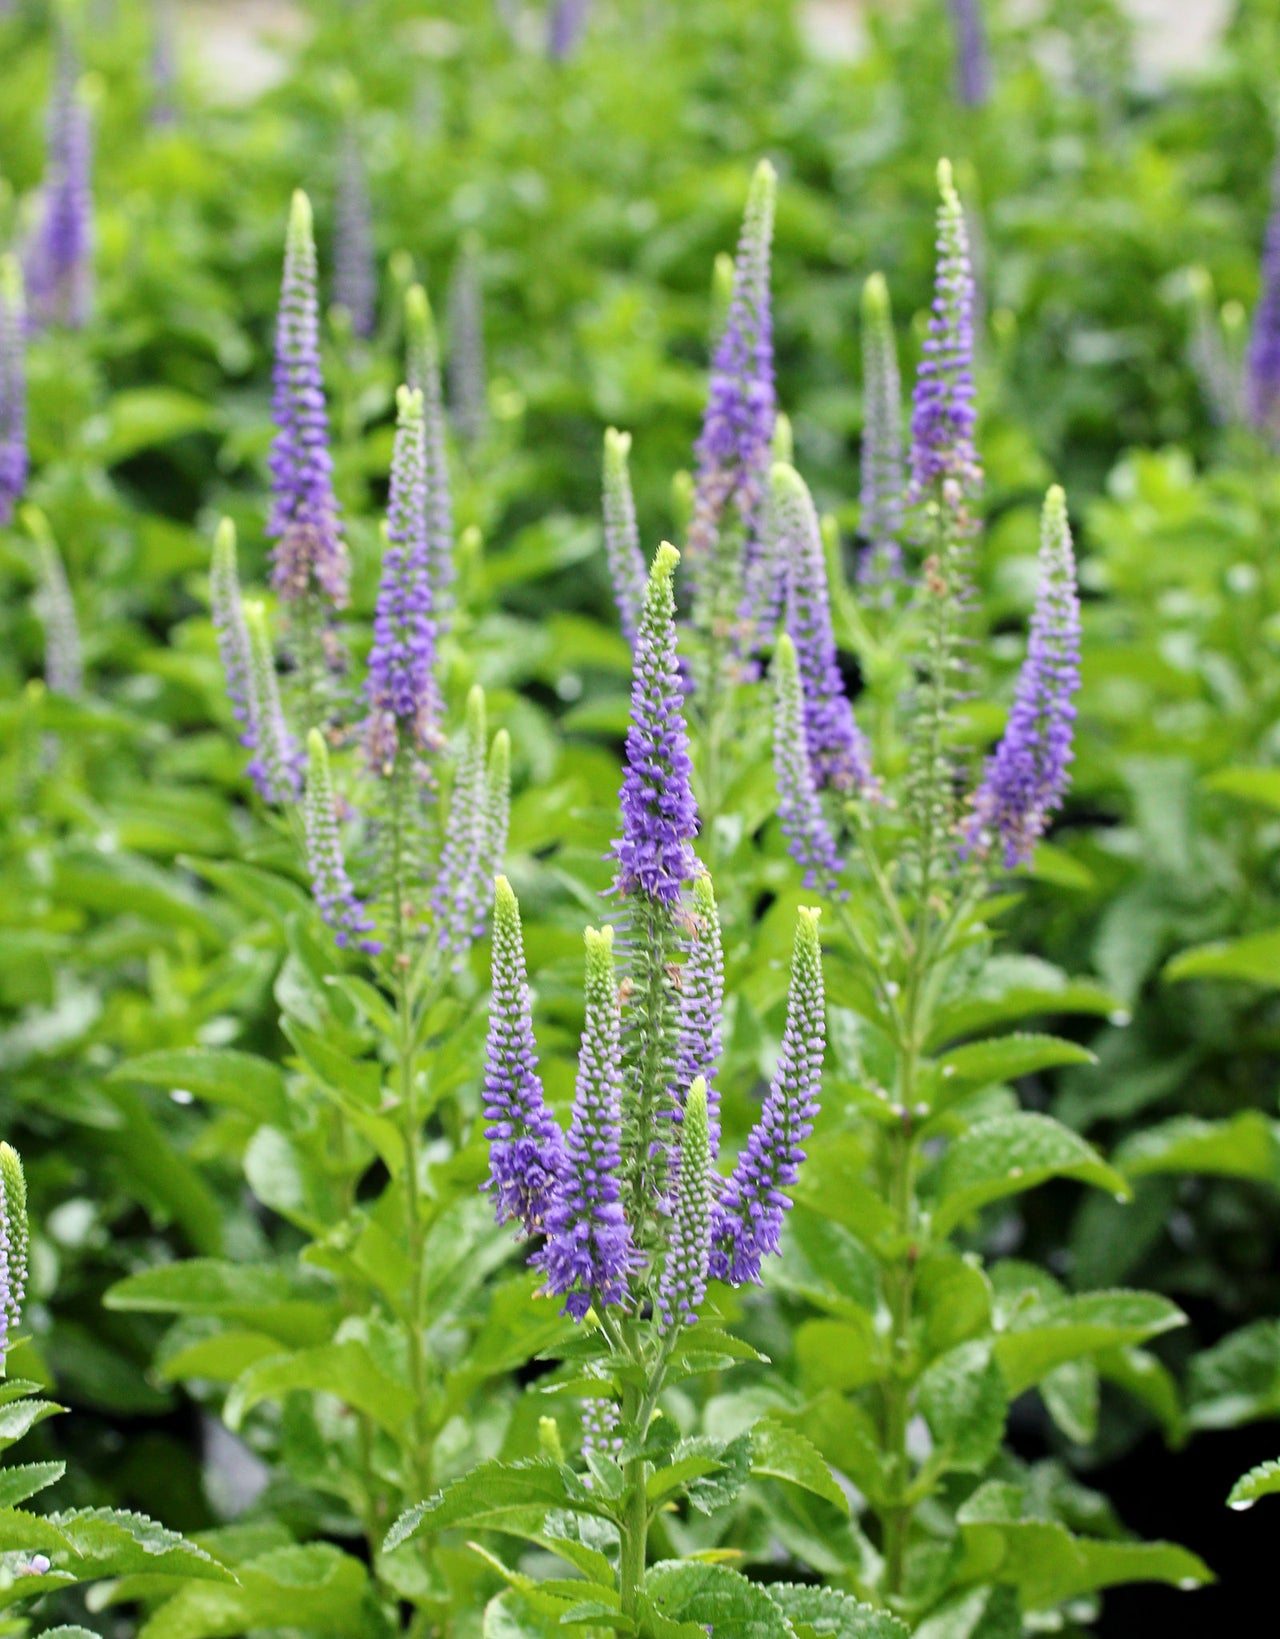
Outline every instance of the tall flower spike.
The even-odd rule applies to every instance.
[[[300,795],[302,784],[298,747],[286,722],[280,696],[273,651],[263,606],[258,602],[244,606],[244,616],[249,638],[249,726],[243,741],[255,753],[247,769],[265,803],[282,806]]]
[[[1280,161],[1273,170],[1271,207],[1267,223],[1261,265],[1261,292],[1255,308],[1246,359],[1245,398],[1250,422],[1272,442],[1280,441]]]
[[[250,640],[244,612],[238,574],[235,527],[231,520],[224,518],[216,530],[210,574],[210,607],[229,700],[235,720],[243,731],[251,731]]]
[[[979,0],[950,0],[950,10],[956,50],[955,81],[957,99],[965,106],[978,107],[986,102],[989,94],[990,70],[986,38]]]
[[[487,420],[484,345],[483,301],[478,245],[471,238],[463,244],[454,263],[447,296],[450,408],[455,431],[464,445],[473,446],[483,435]]]
[[[699,1075],[691,1085],[686,1098],[681,1129],[678,1174],[669,1240],[658,1290],[658,1310],[664,1329],[696,1323],[698,1308],[704,1298],[711,1251],[713,1205],[708,1103],[706,1082]]]
[[[490,1174],[487,1188],[493,1195],[497,1222],[518,1221],[529,1234],[541,1229],[552,1206],[565,1165],[564,1137],[547,1107],[538,1072],[519,908],[508,878],[499,875],[495,883],[492,985],[484,1082],[486,1133],[490,1146]]]
[[[818,790],[829,787],[846,794],[872,785],[868,746],[845,693],[832,626],[825,558],[819,521],[809,491],[794,468],[780,463],[773,468],[772,497],[775,525],[787,574],[787,629],[795,645],[804,698],[805,739],[814,782]]]
[[[487,918],[487,899],[483,888],[503,864],[506,851],[510,816],[510,737],[505,729],[495,734],[490,748],[487,769],[484,808],[473,872],[475,882],[472,897],[476,912],[472,930],[474,938],[482,938]]]
[[[690,1088],[698,1078],[703,1081],[712,1161],[718,1155],[720,1138],[719,1097],[715,1083],[722,1047],[724,978],[721,928],[710,874],[703,870],[693,886],[693,924],[688,957],[681,972],[676,1046],[673,1107],[677,1115],[683,1108]]]
[[[761,1114],[729,1180],[724,1185],[713,1216],[710,1274],[735,1285],[759,1280],[762,1257],[779,1249],[783,1215],[792,1203],[785,1191],[795,1182],[819,1103],[825,1035],[825,1007],[817,909],[800,909],[793,951],[787,1018],[777,1064]]]
[[[476,685],[468,695],[462,750],[457,762],[442,850],[432,898],[440,949],[453,952],[456,963],[461,961],[473,939],[485,883],[491,879],[496,860],[484,860],[486,841],[491,834],[486,767],[487,735],[484,691]]]
[[[1027,654],[1019,674],[1013,707],[1003,737],[987,762],[967,831],[968,845],[984,854],[999,841],[1006,869],[1029,860],[1052,814],[1060,807],[1068,784],[1068,770],[1073,757],[1074,694],[1078,691],[1081,629],[1074,557],[1064,492],[1056,485],[1048,491],[1042,515],[1039,590],[1031,623]]]
[[[606,555],[623,632],[634,649],[645,594],[646,572],[640,541],[628,463],[631,435],[611,428],[605,432],[603,470],[603,512]]]
[[[639,892],[670,907],[697,871],[692,842],[698,827],[697,809],[691,786],[692,770],[676,644],[673,579],[680,553],[665,541],[660,545],[649,575],[635,648],[630,722],[626,740],[626,768],[620,795],[623,835],[613,846],[618,865],[616,885],[623,893]]]
[[[966,224],[948,160],[939,161],[938,178],[941,201],[937,216],[937,257],[934,300],[913,396],[911,462],[911,500],[920,501],[935,484],[956,485],[955,497],[947,497],[954,512],[980,488],[982,475],[974,442],[976,419],[974,379],[974,289]]]
[[[775,399],[770,290],[770,264],[777,178],[769,161],[761,161],[752,180],[735,261],[732,296],[714,351],[707,408],[696,448],[696,483],[694,512],[688,535],[689,568],[699,577],[714,552],[726,511],[732,503],[748,536],[748,560],[766,485],[775,411]]]
[[[779,638],[772,665],[774,688],[774,759],[778,796],[778,815],[793,858],[804,871],[804,886],[828,894],[838,893],[838,879],[843,863],[816,790],[806,742],[805,709],[795,644],[786,632]]]
[[[28,474],[27,407],[25,356],[26,315],[21,270],[15,257],[0,258],[0,528],[11,522],[16,504],[24,492]]]
[[[369,712],[365,736],[370,764],[374,771],[389,777],[402,740],[408,738],[422,754],[435,751],[441,742],[441,704],[436,673],[436,648],[425,510],[426,457],[421,395],[403,386],[397,394],[397,422],[391,470],[385,551],[373,629],[374,641],[369,655],[366,695]]]
[[[45,682],[51,693],[71,697],[82,694],[84,684],[83,652],[79,626],[62,556],[41,514],[34,527],[38,559],[38,608],[45,635]]]
[[[293,194],[287,234],[283,279],[276,327],[273,375],[273,417],[277,430],[270,457],[274,503],[266,534],[274,541],[271,583],[284,603],[300,603],[318,593],[339,609],[348,602],[349,560],[339,529],[337,504],[333,493],[328,418],[320,358],[316,260],[311,207],[305,192]]]
[[[425,514],[433,602],[437,623],[437,636],[443,631],[442,618],[451,601],[449,590],[454,578],[454,526],[438,339],[432,311],[424,288],[414,284],[406,295],[407,354],[406,365],[408,386],[422,395],[426,472]]]
[[[31,317],[35,323],[80,328],[87,322],[91,300],[92,266],[91,136],[88,112],[77,88],[77,64],[71,45],[64,36],[60,50],[57,76],[49,110],[46,171],[42,189],[42,214],[27,253],[26,278]]]
[[[306,783],[303,814],[309,872],[313,896],[326,924],[331,928],[339,947],[355,946],[370,954],[376,954],[382,947],[371,935],[374,925],[364,904],[357,897],[348,876],[339,835],[335,796],[325,741],[320,731],[313,728],[308,735]]]
[[[547,1241],[532,1261],[545,1272],[548,1293],[566,1296],[565,1312],[580,1321],[594,1300],[612,1305],[626,1301],[628,1276],[638,1260],[621,1202],[618,1173],[621,1162],[621,1060],[619,1000],[612,951],[612,928],[586,930],[586,1016],[581,1042],[574,1103],[561,1184],[546,1219]]]
[[[5,1356],[20,1322],[26,1286],[28,1254],[27,1191],[22,1165],[17,1153],[8,1143],[0,1143],[0,1379],[5,1375]]]
[[[589,16],[590,0],[551,0],[548,22],[547,53],[552,62],[562,63],[569,59],[580,45]]]
[[[875,272],[865,282],[862,300],[863,383],[863,433],[861,451],[860,529],[865,545],[859,559],[858,580],[867,587],[886,588],[902,578],[901,532],[905,483],[900,375],[887,285],[882,275]]]
[[[151,75],[152,98],[150,116],[153,126],[171,126],[176,120],[177,44],[173,0],[153,0],[151,11],[152,30]]]
[[[333,291],[334,301],[347,311],[353,335],[366,341],[373,335],[376,325],[377,275],[368,184],[356,122],[348,121],[343,132],[336,187]]]

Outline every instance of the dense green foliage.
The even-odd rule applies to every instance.
[[[1090,1470],[1280,1417],[1280,1153],[1274,1070],[1280,981],[1280,575],[1271,559],[1280,501],[1274,454],[1247,428],[1216,425],[1195,356],[1197,275],[1235,335],[1257,299],[1280,22],[1265,0],[1243,0],[1220,53],[1187,78],[1152,90],[1132,66],[1127,29],[1107,0],[1056,0],[1032,26],[992,4],[993,98],[958,107],[941,0],[873,11],[856,61],[827,61],[783,0],[596,5],[579,49],[549,61],[541,13],[458,0],[313,0],[261,92],[204,69],[191,22],[173,122],[153,122],[152,50],[164,8],[129,0],[66,7],[95,121],[96,295],[87,328],[36,333],[28,351],[32,472],[24,507],[0,536],[0,1127],[26,1163],[32,1238],[28,1309],[0,1400],[0,1439],[37,1467],[0,1467],[0,1600],[38,1633],[85,1620],[105,1635],[653,1633],[986,1639],[1106,1623],[1100,1589],[1134,1580],[1193,1585],[1209,1573],[1189,1549],[1133,1539]],[[451,449],[458,540],[456,610],[440,664],[453,747],[461,756],[481,684],[490,726],[510,734],[514,796],[506,867],[519,896],[549,1103],[567,1111],[582,1013],[581,928],[604,920],[631,667],[600,548],[600,444],[606,426],[627,427],[644,551],[685,534],[719,253],[732,250],[753,165],[767,154],[780,175],[773,279],[780,403],[826,527],[837,636],[880,767],[902,779],[910,730],[899,709],[918,634],[861,600],[851,572],[862,413],[859,294],[873,269],[888,276],[906,379],[918,360],[931,292],[936,159],[950,155],[980,253],[979,436],[987,473],[970,691],[955,738],[981,750],[1000,733],[1033,593],[1037,513],[1049,482],[1065,486],[1081,559],[1084,670],[1072,795],[1048,843],[994,895],[940,919],[933,1000],[904,1035],[894,987],[924,983],[895,920],[900,887],[863,868],[824,920],[829,1039],[822,1117],[765,1292],[714,1286],[703,1324],[653,1378],[663,1414],[636,1421],[647,1333],[604,1356],[548,1299],[481,1194],[488,937],[446,976],[339,952],[310,899],[295,835],[245,780],[208,613],[208,561],[218,518],[236,523],[245,587],[264,584],[271,340],[289,195],[309,190],[327,278],[343,130],[353,123],[369,176],[380,279],[378,331],[363,343],[331,312],[323,357],[354,592],[343,626],[362,677],[380,558],[408,287],[424,282],[450,347],[450,289],[469,265],[484,295],[484,426]],[[743,687],[724,757],[694,713],[694,770],[725,937],[725,1153],[742,1146],[777,1058],[801,887],[778,828],[765,682]],[[45,6],[20,1],[0,15],[0,249],[31,226],[57,42]],[[55,542],[85,649],[81,693],[44,687]],[[644,1609],[617,1602],[612,1543],[639,1474],[652,1567]],[[611,1370],[629,1410],[623,1459],[578,1460],[582,1405]],[[1274,1426],[1238,1462],[1237,1508],[1276,1490]],[[905,849],[894,809],[868,829],[890,863]],[[352,745],[333,748],[343,792],[366,794]]]

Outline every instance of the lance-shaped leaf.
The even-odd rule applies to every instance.
[[[965,1218],[990,1202],[1028,1190],[1053,1177],[1067,1177],[1106,1190],[1122,1200],[1131,1194],[1126,1178],[1105,1162],[1095,1149],[1076,1133],[1044,1115],[1025,1112],[980,1121],[960,1137],[947,1152],[939,1172],[933,1225],[936,1235],[945,1235]]]

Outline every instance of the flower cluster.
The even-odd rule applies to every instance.
[[[82,694],[84,681],[83,651],[79,624],[64,564],[56,542],[42,513],[33,508],[27,510],[26,521],[35,538],[38,567],[37,605],[45,636],[45,682],[51,693],[71,697]]]
[[[985,33],[979,0],[950,0],[950,9],[956,49],[955,81],[957,99],[966,107],[979,107],[988,100],[990,81],[990,67]]]
[[[881,274],[872,274],[864,286],[862,308],[864,407],[861,458],[860,532],[865,544],[858,566],[858,579],[864,587],[886,591],[902,578],[901,530],[905,483],[900,376],[887,285]]]
[[[336,608],[343,608],[348,600],[349,561],[339,529],[337,504],[333,492],[327,408],[320,360],[316,257],[310,204],[304,192],[294,193],[289,220],[281,295],[276,326],[272,411],[277,431],[270,455],[273,503],[267,534],[275,543],[272,558],[272,585],[284,604],[299,604],[319,594]]]
[[[437,640],[444,632],[444,617],[450,604],[450,589],[454,576],[454,527],[438,337],[426,290],[416,284],[406,293],[405,312],[407,337],[406,380],[410,389],[421,395],[425,468],[423,494],[426,539]]]
[[[0,259],[0,527],[8,525],[27,484],[28,465],[25,342],[26,319],[22,278],[18,262],[11,256]]]
[[[1273,439],[1280,438],[1280,163],[1273,174],[1273,198],[1266,229],[1261,270],[1261,293],[1255,309],[1246,359],[1245,398],[1249,419],[1256,428]]]
[[[1024,661],[1005,733],[986,765],[967,831],[969,845],[983,854],[999,842],[1006,869],[1029,860],[1051,814],[1062,804],[1073,754],[1074,695],[1078,691],[1081,629],[1073,547],[1063,491],[1055,485],[1047,494],[1042,516],[1039,588]]]
[[[374,922],[363,902],[357,897],[346,868],[340,840],[336,804],[327,748],[319,729],[312,729],[308,735],[305,797],[303,811],[307,856],[313,896],[325,922],[332,928],[339,947],[354,945],[369,954],[375,954],[383,947],[373,935]]]
[[[25,1297],[28,1257],[28,1235],[26,1185],[21,1161],[16,1151],[8,1143],[0,1143],[0,1378],[4,1375],[5,1357],[20,1323],[22,1306]]]
[[[41,194],[41,216],[25,253],[25,275],[32,322],[80,329],[88,320],[92,285],[92,246],[91,135],[88,111],[78,90],[76,58],[64,37],[49,114],[46,171]]]
[[[974,373],[974,289],[966,223],[947,160],[941,160],[937,171],[941,199],[937,221],[937,262],[934,297],[924,351],[914,391],[911,427],[911,499],[923,500],[936,484],[954,486],[956,493],[950,505],[953,512],[981,486],[981,470],[973,439],[976,420]]]
[[[488,742],[484,693],[474,686],[468,697],[462,753],[457,760],[447,826],[432,895],[439,948],[452,953],[455,963],[460,963],[472,943],[484,930],[489,887],[505,851],[510,805],[510,741],[504,730]]]
[[[610,428],[605,433],[603,469],[603,516],[606,556],[623,632],[632,648],[636,645],[640,615],[644,599],[646,577],[628,465],[631,435]]]

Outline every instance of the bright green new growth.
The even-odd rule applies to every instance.
[[[427,293],[421,284],[413,284],[405,295],[405,312],[407,339],[407,380],[410,387],[425,394],[427,380],[435,377],[438,381],[439,363],[439,343],[433,313]]]
[[[794,461],[794,439],[791,418],[784,412],[779,412],[775,418],[771,450],[773,462],[791,466]]]
[[[305,191],[297,189],[292,194],[287,230],[287,249],[296,255],[315,256],[313,213],[309,197]]]
[[[28,1267],[29,1239],[26,1180],[19,1154],[6,1142],[0,1142],[0,1235],[3,1239],[0,1276],[3,1280],[3,1289],[0,1293],[0,1318],[4,1319],[0,1333],[0,1379],[4,1376],[5,1355],[20,1322],[22,1302],[25,1296]]]

